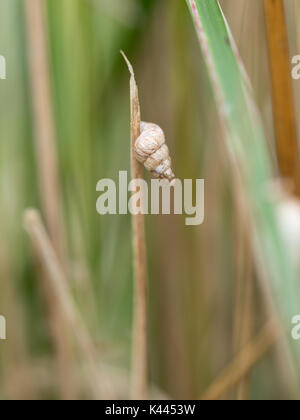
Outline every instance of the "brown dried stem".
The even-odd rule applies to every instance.
[[[264,0],[265,18],[266,22],[270,67],[271,73],[273,104],[273,114],[276,138],[278,159],[281,176],[292,182],[294,191],[298,195],[300,195],[300,175],[299,152],[297,138],[296,118],[294,101],[292,89],[292,81],[290,69],[290,62],[288,42],[288,37],[283,0]]]
[[[45,4],[44,0],[25,0],[26,29],[28,44],[29,68],[32,96],[36,154],[38,169],[39,186],[42,204],[47,226],[52,243],[59,258],[63,263],[65,250],[64,248],[63,227],[60,203],[60,189],[58,169],[58,160],[56,146],[56,139],[51,92],[49,65],[48,57],[47,28],[45,13]]]
[[[68,288],[64,272],[56,255],[41,219],[40,215],[36,210],[30,209],[25,212],[24,219],[25,228],[31,239],[33,249],[47,274],[47,278],[48,303],[50,311],[57,310],[60,316],[59,322],[67,327],[74,335],[76,339],[76,345],[80,351],[82,359],[86,361],[87,377],[88,382],[92,396],[96,399],[100,399],[104,394],[107,398],[110,396],[107,390],[103,390],[103,385],[100,381],[99,368],[93,342],[76,308],[71,296],[71,293]]]
[[[236,237],[235,241],[236,247],[236,256],[235,260],[236,268],[235,306],[234,311],[234,322],[233,343],[234,355],[238,354],[239,351],[243,349],[245,345],[249,343],[252,337],[253,323],[253,290],[254,285],[253,254],[251,246],[251,232],[248,221],[246,203],[239,191],[238,184],[236,183],[235,203],[236,211]],[[237,400],[248,400],[249,381],[250,372],[237,386]]]
[[[27,38],[28,44],[29,70],[31,86],[35,143],[39,188],[43,211],[52,244],[59,259],[65,266],[65,251],[63,233],[63,227],[60,203],[61,203],[55,130],[51,92],[48,56],[47,33],[47,26],[45,16],[45,0],[24,0]],[[76,399],[76,393],[70,367],[72,356],[72,351],[67,340],[64,328],[59,319],[59,313],[55,308],[55,304],[48,306],[51,331],[55,345],[57,362],[60,380],[60,392],[64,399]],[[37,267],[38,275],[45,278],[46,274]],[[49,296],[45,296],[47,301]]]
[[[132,384],[131,395],[133,399],[146,399],[148,394],[147,337],[147,291],[146,258],[145,226],[143,214],[132,215],[133,239],[134,263],[135,291],[134,304],[133,350],[132,351]],[[128,66],[129,71],[131,75],[130,84],[131,125],[131,179],[143,179],[143,168],[135,158],[134,149],[135,142],[140,134],[140,127],[141,117],[137,85],[135,79],[134,72],[131,64],[123,52],[121,52]]]
[[[204,394],[201,399],[204,400],[219,400],[236,385],[239,381],[243,379],[256,364],[275,343],[282,336],[282,331],[279,327],[277,321],[271,320],[264,327],[257,337],[245,347],[233,361],[215,381]]]

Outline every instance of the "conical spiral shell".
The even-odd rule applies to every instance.
[[[152,173],[155,177],[165,179],[172,181],[175,177],[172,169],[172,165],[168,147],[166,144],[164,133],[162,129],[158,125],[151,123],[141,122],[141,134],[135,142],[135,156],[138,161],[144,165],[146,169]]]

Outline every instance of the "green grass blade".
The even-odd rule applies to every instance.
[[[234,172],[241,181],[242,189],[254,222],[254,235],[256,258],[258,264],[266,273],[267,280],[264,284],[272,295],[281,320],[285,328],[287,340],[292,354],[295,367],[300,368],[300,345],[291,338],[292,317],[300,313],[300,289],[296,271],[284,246],[277,224],[275,205],[271,197],[267,192],[268,183],[272,176],[270,160],[265,141],[263,129],[252,95],[250,85],[220,6],[216,0],[186,0],[192,15],[213,88],[218,108],[218,113],[224,132],[224,136]]]

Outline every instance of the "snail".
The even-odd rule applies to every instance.
[[[172,165],[168,147],[166,144],[164,132],[159,126],[153,123],[141,122],[140,129],[141,127],[141,133],[135,143],[135,156],[138,161],[143,164],[145,168],[153,174],[156,178],[166,179],[170,181],[174,180],[175,176],[172,169]]]

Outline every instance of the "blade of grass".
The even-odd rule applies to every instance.
[[[268,191],[268,183],[272,177],[270,161],[266,146],[262,125],[254,102],[249,81],[235,45],[230,30],[217,0],[187,0],[196,28],[213,87],[217,104],[218,114],[234,178],[239,185],[239,192],[245,199],[249,213],[249,226],[251,226],[251,242],[262,289],[273,298],[281,320],[285,328],[288,345],[293,358],[295,371],[299,372],[300,364],[300,346],[290,337],[291,321],[294,315],[300,312],[300,289],[296,270],[286,249],[280,233],[276,216],[275,203]],[[267,273],[267,283],[259,270],[263,267]]]
[[[296,118],[294,101],[292,89],[292,79],[290,69],[290,60],[288,42],[288,37],[283,0],[264,0],[264,4],[266,27],[268,44],[273,103],[273,117],[275,129],[279,167],[282,176],[292,182],[294,191],[299,197],[300,193],[300,175],[299,152],[297,137]]]
[[[133,348],[132,355],[132,398],[137,400],[142,399],[147,399],[148,391],[147,340],[147,281],[145,229],[144,217],[142,214],[132,215],[133,237],[134,261],[135,291],[134,304]],[[135,158],[134,148],[135,142],[140,134],[140,124],[141,120],[138,90],[132,66],[123,52],[121,52],[128,66],[129,71],[131,75],[130,82],[131,125],[131,179],[143,179],[143,167],[139,164]]]

